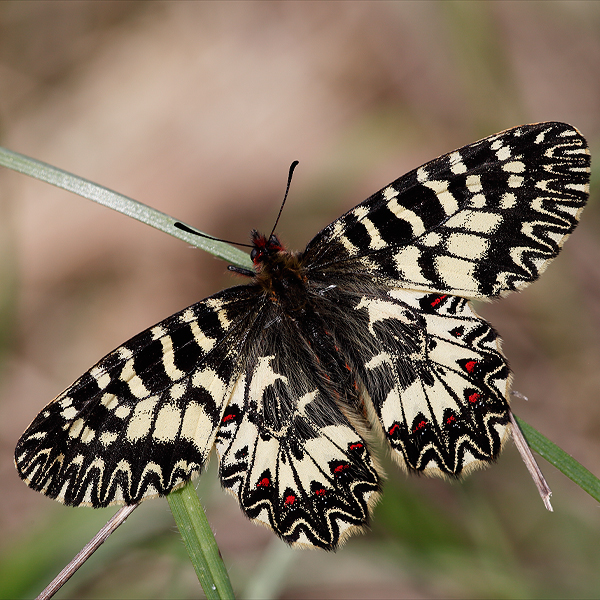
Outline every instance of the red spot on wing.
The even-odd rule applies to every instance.
[[[416,432],[421,429],[427,425],[427,421],[425,420],[420,421],[413,430],[413,432]]]
[[[266,477],[262,479],[257,483],[257,487],[269,487],[270,483],[270,482],[269,478]]]
[[[289,506],[293,505],[296,499],[297,498],[293,495],[289,495],[285,498],[284,505],[285,506]]]
[[[456,421],[456,419],[454,415],[450,415],[446,420],[446,423],[449,424]]]
[[[469,394],[468,400],[470,403],[474,403],[478,402],[480,398],[480,394],[476,392],[470,395]]]
[[[229,415],[225,415],[222,420],[222,423],[225,423],[234,419],[235,415],[233,414],[227,414]]]
[[[400,428],[399,424],[397,423],[396,423],[390,428],[389,433],[390,436],[394,435],[395,431]]]
[[[436,307],[447,295],[445,294],[438,297],[434,300],[431,302],[431,306],[434,307]]]
[[[344,464],[338,465],[338,466],[334,468],[334,473],[340,473],[345,470],[349,468],[349,464],[345,463]]]
[[[323,496],[326,494],[326,490],[323,488],[321,488],[314,491],[314,494],[318,496]]]
[[[475,369],[478,363],[478,361],[472,360],[470,361],[468,361],[465,365],[465,369],[468,371],[466,372],[472,373]]]
[[[363,444],[361,443],[355,443],[350,445],[349,449],[352,450],[363,448]]]

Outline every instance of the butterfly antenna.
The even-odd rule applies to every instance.
[[[272,236],[277,226],[279,220],[288,195],[294,170],[299,163],[297,160],[292,162],[289,171],[287,184],[285,194],[277,217],[269,238]]]
[[[250,244],[235,242],[214,237],[200,232],[195,230],[180,222],[175,222],[174,225],[177,228],[188,233],[201,237],[215,241],[241,246],[252,248],[253,246]]]

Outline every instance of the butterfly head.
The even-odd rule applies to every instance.
[[[266,262],[271,257],[280,252],[285,251],[283,246],[275,234],[271,234],[268,240],[265,235],[259,233],[254,229],[251,234],[252,243],[253,247],[250,255],[254,265],[258,267]]]
[[[254,270],[241,267],[234,265],[229,265],[228,270],[244,276],[253,278],[261,274],[261,280],[268,282],[275,273],[281,273],[285,268],[290,266],[290,258],[294,255],[286,251],[284,247],[275,234],[271,233],[269,238],[253,229],[251,233],[252,246],[250,256],[254,266]],[[293,260],[294,264],[298,261]]]

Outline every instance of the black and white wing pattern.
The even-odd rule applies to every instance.
[[[342,540],[368,522],[370,510],[379,496],[380,480],[377,464],[367,448],[368,426],[363,413],[356,380],[343,355],[337,349],[322,313],[313,309],[324,305],[307,295],[300,319],[291,317],[291,310],[282,303],[269,300],[261,309],[255,325],[261,335],[248,350],[244,369],[231,396],[216,442],[220,463],[219,473],[223,486],[237,497],[247,517],[269,526],[286,541],[300,545],[333,548]]]
[[[355,307],[370,336],[370,350],[363,349],[356,361],[356,367],[384,434],[393,451],[392,455],[405,470],[433,475],[455,477],[486,464],[497,457],[508,434],[509,410],[507,399],[509,391],[509,370],[500,348],[500,339],[491,326],[476,315],[468,301],[460,297],[403,290],[391,290],[384,296],[364,296]]]
[[[147,498],[169,493],[199,472],[209,455],[239,372],[239,354],[249,327],[244,323],[250,312],[256,297],[241,290],[228,290],[195,304],[136,336],[106,356],[47,406],[36,418],[19,441],[14,455],[20,475],[30,487],[66,504],[100,507],[120,503],[131,504]]]
[[[267,526],[289,544],[335,549],[347,536],[365,527],[381,490],[382,474],[373,453],[375,439],[383,435],[398,463],[408,471],[455,478],[496,459],[509,432],[510,373],[494,328],[475,314],[469,299],[489,299],[523,288],[539,276],[575,227],[588,196],[590,157],[584,138],[571,126],[559,123],[543,123],[513,128],[442,156],[396,180],[322,230],[301,253],[287,252],[276,237],[252,233],[254,272],[233,268],[250,279],[248,285],[233,287],[183,310],[135,337],[105,357],[51,403],[36,418],[16,445],[15,462],[20,475],[30,487],[69,505],[129,504],[172,491],[200,472],[214,446],[218,454],[221,484],[238,499],[244,514]]]
[[[523,288],[538,277],[558,252],[577,224],[588,195],[590,159],[586,141],[576,129],[563,123],[540,123],[507,130],[440,157],[404,175],[326,227],[307,245],[305,263],[313,270],[361,272],[382,278],[386,285],[406,289],[416,289],[480,299],[495,297]]]

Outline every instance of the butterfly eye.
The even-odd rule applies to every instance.
[[[250,255],[251,259],[255,265],[259,264],[263,259],[267,251],[263,248],[253,248]]]

